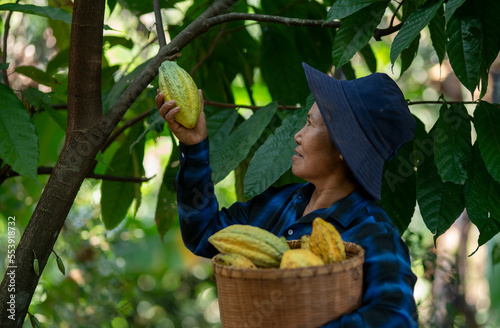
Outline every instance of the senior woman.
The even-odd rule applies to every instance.
[[[365,251],[362,306],[355,311],[328,323],[324,327],[414,327],[418,325],[417,312],[413,291],[416,278],[412,271],[407,247],[385,212],[377,203],[380,193],[384,161],[390,159],[402,145],[412,139],[416,122],[410,113],[403,95],[396,83],[384,73],[376,73],[351,81],[339,81],[303,63],[303,67],[315,102],[309,111],[306,124],[295,136],[296,148],[291,172],[308,182],[301,184],[292,184],[269,189],[245,203],[239,202],[220,210],[214,193],[208,156],[209,150],[205,117],[203,111],[194,129],[186,129],[173,119],[178,110],[173,101],[163,103],[163,95],[158,93],[155,104],[180,143],[180,169],[176,180],[180,226],[185,246],[195,254],[210,258],[218,252],[207,240],[214,233],[232,224],[246,224],[258,226],[288,239],[298,239],[305,234],[311,234],[313,218],[320,217],[335,225],[344,240],[361,245]]]

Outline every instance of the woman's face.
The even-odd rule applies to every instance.
[[[296,154],[292,156],[293,163],[292,170],[294,175],[312,183],[316,181],[320,182],[326,180],[329,176],[333,175],[336,167],[341,163],[339,150],[335,147],[318,107],[315,102],[309,111],[306,124],[294,137],[297,147],[295,148]]]

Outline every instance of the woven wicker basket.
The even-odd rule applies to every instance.
[[[268,327],[281,327],[285,328],[302,327],[318,327],[358,308],[362,300],[362,291],[364,251],[359,245],[345,242],[347,260],[322,266],[291,269],[249,269],[224,266],[212,261],[217,286],[218,298],[222,328]],[[288,242],[291,248],[300,248],[300,240]]]

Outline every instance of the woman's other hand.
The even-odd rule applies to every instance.
[[[177,122],[174,118],[175,114],[178,113],[179,109],[175,104],[175,100],[164,102],[164,95],[158,90],[155,99],[156,106],[160,115],[167,123],[169,128],[182,144],[191,145],[198,143],[208,137],[207,128],[203,105],[204,103],[201,88],[199,92],[202,106],[200,114],[195,126],[191,129],[186,128]]]

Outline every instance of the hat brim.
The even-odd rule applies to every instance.
[[[302,64],[305,72],[310,89],[321,113],[334,143],[341,154],[358,183],[371,195],[378,200],[381,198],[381,186],[384,161],[382,157],[375,149],[366,136],[357,119],[344,91],[343,82],[313,68],[305,63]],[[355,88],[350,88],[350,93],[355,92]],[[360,97],[356,94],[351,96],[356,97]]]

